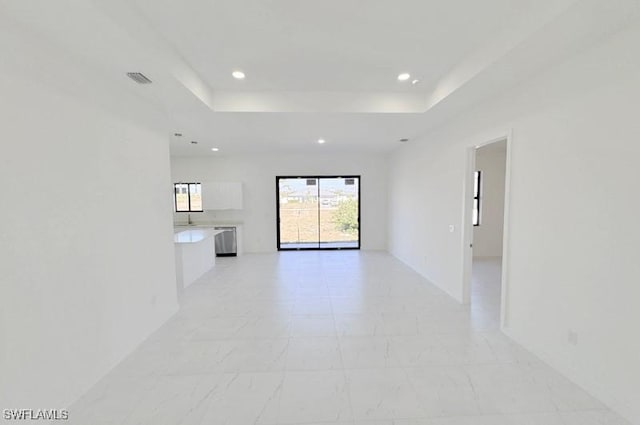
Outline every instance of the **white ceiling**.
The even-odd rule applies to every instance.
[[[51,42],[93,71],[86,78],[109,80],[163,110],[170,128],[172,155],[221,155],[272,151],[319,152],[387,152],[399,146],[398,139],[406,137],[415,140],[435,126],[490,95],[496,95],[628,21],[637,10],[637,0],[393,0],[111,0],[34,0],[28,1],[0,0],[0,18],[7,19],[40,37],[44,45]],[[124,76],[127,71],[141,71],[154,81],[150,86],[138,86]],[[421,81],[417,86],[396,81],[399,72],[408,72]],[[231,78],[232,70],[242,69],[248,77],[241,81]],[[328,140],[322,147],[316,143],[318,137]]]
[[[327,91],[403,91],[413,89],[409,83],[399,84],[395,77],[402,72],[408,72],[422,80],[422,87],[432,85],[452,67],[517,15],[525,14],[540,0],[437,0],[326,0],[320,1],[298,0],[224,0],[220,1],[202,0],[177,1],[173,0],[133,0],[150,22],[214,90]],[[240,83],[231,77],[231,69],[243,69],[249,77]]]

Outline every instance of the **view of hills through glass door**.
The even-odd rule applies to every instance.
[[[278,250],[328,249],[360,249],[360,207],[359,203],[360,187],[360,176],[335,177],[323,176],[298,176],[294,177],[276,177],[276,186],[278,205]]]

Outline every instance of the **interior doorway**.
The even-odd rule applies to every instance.
[[[277,176],[276,181],[277,215],[277,250],[356,249],[360,249],[360,176]]]
[[[475,321],[490,327],[500,328],[506,325],[505,303],[507,287],[506,282],[506,262],[504,257],[507,252],[506,241],[508,207],[510,165],[509,156],[509,138],[501,138],[480,146],[476,146],[469,151],[468,172],[469,183],[466,191],[465,240],[469,249],[465,250],[465,300],[471,304],[471,310]]]

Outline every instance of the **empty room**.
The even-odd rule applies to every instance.
[[[2,131],[0,174],[5,187],[0,220],[0,422],[98,425],[640,425],[640,229],[638,225],[640,168],[640,0],[183,0],[0,0],[0,120]]]

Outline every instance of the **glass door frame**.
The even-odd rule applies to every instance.
[[[277,221],[276,219],[277,235],[276,246],[278,251],[307,251],[330,250],[361,250],[362,231],[361,226],[361,182],[362,180],[360,175],[295,175],[293,176],[276,176],[276,209]],[[281,236],[280,225],[281,221],[280,212],[280,179],[318,179],[318,194],[320,190],[321,179],[350,179],[348,178],[358,179],[358,207],[357,211],[358,225],[358,235],[357,246],[351,247],[321,247],[320,240],[320,232],[318,235],[318,247],[292,248],[281,248]],[[320,215],[320,199],[318,199],[318,212]]]

